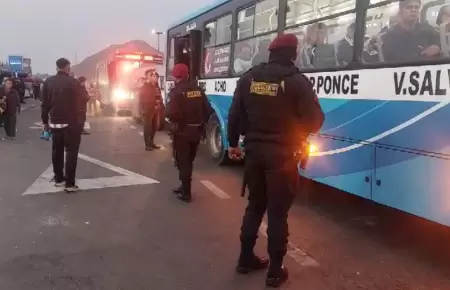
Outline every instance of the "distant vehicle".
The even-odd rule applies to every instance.
[[[123,112],[132,113],[134,105],[137,101],[136,91],[132,77],[131,77],[134,70],[146,66],[150,67],[154,66],[163,65],[163,56],[160,54],[144,54],[140,52],[123,52],[117,51],[111,60],[108,61],[97,66],[96,76],[96,80],[100,103],[103,109],[113,114]]]

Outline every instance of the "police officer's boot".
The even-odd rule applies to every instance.
[[[268,259],[259,257],[255,255],[252,255],[252,257],[249,257],[243,258],[241,254],[238,264],[236,268],[236,272],[240,274],[247,274],[256,271],[266,269],[269,264],[269,263]]]
[[[191,202],[192,199],[191,194],[191,183],[183,182],[181,187],[182,189],[180,193],[178,194],[178,198],[183,201],[186,202]]]
[[[180,184],[180,186],[174,189],[173,188],[173,193],[177,195],[182,193],[182,187]]]
[[[273,288],[277,288],[284,284],[288,279],[288,270],[282,264],[282,260],[284,259],[272,259],[270,263],[269,270],[267,274],[266,281],[266,286]]]
[[[236,272],[240,274],[247,274],[254,271],[265,269],[269,264],[269,260],[265,258],[260,258],[254,254],[253,249],[256,243],[256,240],[251,242],[241,242],[241,251],[237,267],[236,268]]]

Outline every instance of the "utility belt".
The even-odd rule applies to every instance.
[[[196,142],[200,141],[203,133],[203,128],[204,124],[202,123],[193,123],[189,124],[177,124],[172,128],[172,132],[176,135],[179,135],[184,137],[190,142]]]
[[[309,142],[305,140],[305,141],[301,142],[300,146],[295,150],[293,150],[292,155],[293,157],[297,162],[300,166],[300,168],[304,170],[306,167],[308,162],[309,156],[309,146],[310,146]],[[245,197],[246,190],[247,184],[247,177],[245,173],[244,173],[241,190],[241,197]],[[242,143],[245,148],[245,138]]]

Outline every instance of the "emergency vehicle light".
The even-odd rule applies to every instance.
[[[139,60],[141,59],[141,56],[139,55],[135,55],[127,54],[129,55],[124,55],[124,58],[128,59]]]

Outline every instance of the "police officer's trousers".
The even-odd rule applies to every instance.
[[[264,215],[267,209],[268,223],[268,227],[267,231],[268,239],[268,252],[272,271],[276,271],[280,269],[282,265],[284,257],[287,251],[288,233],[288,225],[287,223],[288,213],[298,188],[298,176],[297,163],[291,154],[283,154],[273,146],[265,148],[259,144],[257,148],[247,151],[245,163],[245,172],[249,190],[248,205],[246,209],[241,230],[241,262],[254,258],[253,249],[256,243],[257,234]]]
[[[158,114],[155,112],[144,113],[143,118],[144,134],[144,138],[145,146],[148,147],[154,145],[154,137],[157,130],[158,122]]]
[[[187,193],[190,194],[190,188],[192,177],[193,167],[193,163],[195,159],[200,141],[190,139],[183,135],[176,133],[173,137],[173,144],[175,155],[176,163],[178,168],[179,174],[179,178],[182,184],[183,190],[188,191]]]

